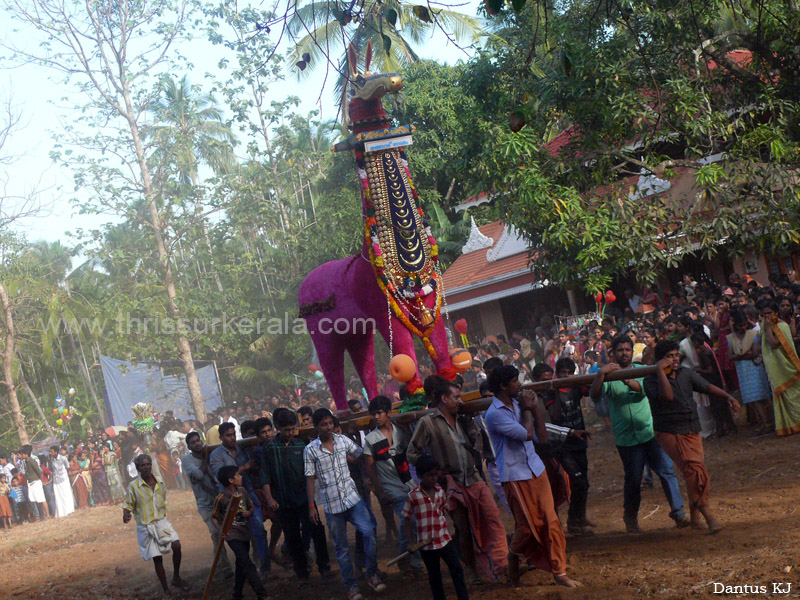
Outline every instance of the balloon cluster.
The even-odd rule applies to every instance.
[[[618,299],[612,290],[607,290],[604,295],[602,292],[597,292],[594,297],[597,307],[597,311],[604,315],[607,304],[612,304]]]
[[[55,407],[53,409],[53,413],[56,417],[56,424],[60,427],[66,423],[70,422],[75,415],[73,407],[67,405],[65,400],[59,395],[54,400]],[[70,388],[68,393],[71,399],[74,397],[76,392],[74,388]]]
[[[320,380],[324,379],[324,374],[317,365],[312,363],[308,365],[308,369],[312,374],[315,379]]]

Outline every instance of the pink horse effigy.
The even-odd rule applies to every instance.
[[[364,75],[358,73],[357,54],[351,44],[349,51],[351,97],[349,108],[352,136],[334,146],[336,151],[353,150],[357,170],[361,184],[364,236],[361,253],[326,263],[314,269],[303,281],[299,290],[300,316],[304,318],[319,358],[319,363],[339,412],[348,411],[344,373],[344,352],[348,352],[370,399],[378,394],[374,353],[374,328],[379,331],[389,346],[392,355],[406,354],[416,362],[414,336],[420,338],[440,375],[451,381],[456,374],[451,365],[444,324],[440,314],[443,296],[437,246],[418,201],[403,147],[411,143],[412,126],[393,127],[382,106],[381,99],[386,93],[399,91],[404,83],[398,74],[370,74],[371,47],[367,48]],[[426,405],[418,371],[400,393],[404,399],[401,410],[412,410]]]

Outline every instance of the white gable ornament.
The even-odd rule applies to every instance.
[[[498,242],[487,254],[487,260],[493,262],[528,251],[528,244],[513,226],[506,224],[502,234]]]
[[[467,254],[479,250],[492,247],[494,240],[491,238],[485,235],[480,231],[473,218],[471,218],[471,228],[469,237],[462,249],[462,254]]]
[[[650,196],[668,191],[671,187],[671,182],[667,180],[661,179],[654,175],[648,173],[642,169],[637,183],[633,192],[629,194],[630,201],[637,201]]]

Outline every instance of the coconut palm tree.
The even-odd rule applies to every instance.
[[[216,106],[213,96],[196,93],[185,75],[177,83],[168,73],[160,81],[158,98],[150,105],[157,124],[148,132],[158,148],[151,158],[159,168],[153,170],[157,172],[166,166],[176,170],[179,183],[197,188],[199,181],[198,170],[201,163],[207,164],[216,174],[228,173],[235,163],[233,148],[235,138],[229,127],[224,123],[220,109]],[[224,290],[216,266],[205,217],[200,214],[199,221],[217,289],[221,294]]]
[[[48,362],[51,369],[55,370],[59,361],[63,373],[67,375],[72,371],[70,363],[76,364],[84,384],[87,400],[92,399],[91,414],[102,423],[105,419],[104,407],[95,389],[84,349],[84,341],[91,343],[92,332],[86,330],[85,326],[92,315],[92,309],[81,294],[73,294],[70,276],[66,273],[72,269],[72,251],[57,242],[40,241],[32,244],[27,253],[29,260],[39,265],[41,286],[39,292],[42,311],[43,323],[50,325],[39,329],[39,341],[41,349],[38,359]],[[33,399],[32,391],[26,387],[27,394]],[[33,362],[29,361],[32,371]]]
[[[482,29],[481,23],[477,18],[446,9],[433,10],[424,5],[402,3],[398,0],[365,0],[361,3],[321,0],[312,0],[297,9],[288,22],[289,33],[298,41],[289,54],[289,59],[301,77],[310,74],[316,66],[327,61],[339,72],[334,88],[339,102],[343,125],[347,122],[345,85],[347,80],[347,45],[352,42],[363,64],[368,41],[376,49],[372,61],[375,70],[382,72],[398,72],[405,65],[419,59],[413,48],[431,35],[437,26],[449,32],[457,43],[469,45],[477,40]],[[338,62],[334,64],[336,51],[340,50]]]
[[[172,162],[177,171],[181,183],[197,185],[199,164],[204,163],[218,173],[227,172],[234,162],[233,145],[235,138],[229,127],[224,123],[221,110],[217,107],[213,96],[196,93],[185,75],[178,82],[169,75],[164,75],[159,84],[159,96],[150,107],[157,123],[149,132],[158,149],[154,156],[155,160],[166,159]]]

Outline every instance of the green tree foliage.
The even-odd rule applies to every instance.
[[[344,39],[353,44],[361,60],[365,60],[367,46],[370,42],[374,50],[371,72],[397,72],[419,60],[413,46],[420,44],[439,27],[451,34],[456,42],[468,45],[477,40],[481,30],[479,21],[475,18],[447,8],[405,3],[395,0],[365,0],[361,2],[333,2],[312,0],[296,7],[288,19],[288,31],[296,41],[289,53],[289,59],[300,75],[309,73],[321,64],[336,70],[335,90],[342,109],[346,106],[345,84],[348,78],[348,64]],[[342,120],[347,121],[346,111],[342,110]]]
[[[649,281],[689,248],[705,256],[756,247],[766,251],[798,243],[798,85],[800,17],[793,2],[637,2],[598,0],[493,2],[486,44],[465,63],[449,66],[418,60],[412,49],[448,13],[403,3],[305,4],[287,16],[300,43],[292,60],[305,63],[305,72],[344,49],[339,34],[351,36],[362,53],[369,38],[375,47],[374,69],[400,69],[406,85],[401,95],[384,101],[396,123],[416,125],[409,165],[445,262],[456,257],[467,233],[467,217],[453,207],[483,190],[494,194],[494,204],[472,212],[480,221],[502,217],[518,227],[535,249],[531,266],[550,281],[591,291],[606,289],[615,276],[632,274]],[[181,2],[123,3],[143,11],[135,26],[154,26],[146,40],[159,41],[165,68],[148,70],[149,61],[128,62],[124,78],[92,79],[105,68],[84,68],[80,59],[103,58],[60,43],[71,38],[10,0],[5,6],[30,26],[46,28],[51,44],[39,58],[54,67],[71,65],[64,74],[90,95],[88,103],[58,139],[52,156],[75,174],[75,200],[81,213],[112,214],[114,221],[92,231],[76,231],[76,247],[34,243],[8,236],[6,215],[0,215],[0,300],[5,296],[0,333],[8,349],[8,314],[13,317],[13,349],[3,376],[20,393],[15,410],[6,384],[0,395],[0,442],[7,444],[47,432],[53,397],[75,386],[74,405],[93,428],[103,425],[102,386],[97,360],[101,353],[131,360],[173,360],[188,347],[197,359],[217,360],[226,395],[263,395],[307,377],[312,347],[307,335],[286,335],[297,314],[297,290],[304,277],[319,264],[358,252],[362,242],[361,200],[352,155],[330,153],[330,146],[346,129],[299,111],[296,96],[272,102],[285,87],[283,60],[266,31],[281,18],[260,9],[228,2],[211,7],[198,22],[219,52],[218,71],[201,80],[173,46],[190,19]],[[637,197],[631,184],[642,175],[678,184],[688,176],[697,182],[682,195]],[[261,323],[261,329],[211,328],[220,317]],[[122,31],[112,27],[109,40],[95,39],[98,48],[120,47]],[[191,327],[165,331],[162,323],[179,315]],[[70,11],[58,19],[85,14],[85,5],[67,3]],[[468,18],[461,33],[471,39],[476,21]],[[87,5],[95,16],[106,4]],[[54,7],[50,0],[36,0],[37,6]]]
[[[706,256],[752,248],[771,250],[799,240],[797,182],[792,174],[798,165],[798,58],[792,49],[798,42],[800,15],[794,3],[764,1],[745,3],[683,1],[663,4],[575,1],[553,5],[529,4],[520,12],[498,16],[496,35],[508,42],[498,54],[503,73],[489,73],[486,54],[475,61],[487,78],[481,86],[489,100],[504,108],[515,131],[527,124],[517,135],[499,124],[491,134],[496,143],[487,150],[483,164],[487,185],[504,193],[498,210],[522,230],[537,249],[532,258],[534,268],[555,282],[579,285],[590,291],[603,290],[615,276],[633,271],[641,280],[651,280],[666,266],[674,266],[688,248]],[[688,172],[696,177],[697,187],[676,202],[653,196],[643,200],[631,196],[631,177],[646,175],[674,181]],[[544,145],[553,135],[553,125],[570,131],[572,144],[554,156]],[[501,84],[510,77],[517,82],[515,91]],[[708,163],[712,155],[725,160]]]

